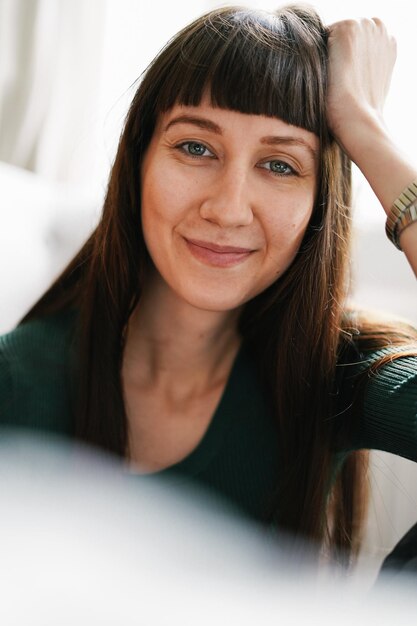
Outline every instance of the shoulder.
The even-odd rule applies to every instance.
[[[2,421],[2,416],[3,416],[10,411],[13,400],[13,385],[11,368],[7,353],[2,350],[1,343],[1,336],[0,339],[0,424]]]
[[[76,317],[73,311],[65,311],[55,315],[28,321],[20,325],[10,332],[0,337],[0,421],[1,425],[30,424],[41,411],[45,418],[64,397],[67,384],[67,375]]]
[[[58,365],[66,360],[68,348],[71,344],[75,326],[75,313],[71,311],[66,311],[43,318],[35,319],[22,323],[9,333],[0,336],[0,360],[4,369],[13,370],[37,368],[40,364],[45,365]]]

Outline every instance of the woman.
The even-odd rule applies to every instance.
[[[288,529],[295,535],[353,553],[358,544],[363,509],[365,454],[356,450],[377,447],[417,460],[416,419],[417,337],[413,328],[378,324],[347,308],[350,216],[350,158],[361,168],[387,213],[403,189],[417,178],[417,171],[403,160],[383,126],[382,109],[395,58],[395,44],[378,19],[338,23],[326,29],[312,9],[292,7],[270,14],[238,8],[220,8],[195,21],[171,40],[146,71],[132,103],[112,170],[100,224],[69,266],[13,332],[1,340],[1,421],[68,434],[121,456],[139,473],[181,473],[219,492],[253,518]],[[392,223],[393,234],[417,272],[417,229],[407,198]]]

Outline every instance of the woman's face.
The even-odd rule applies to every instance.
[[[313,133],[287,124],[276,118],[245,114],[211,106],[206,99],[197,107],[177,105],[160,117],[142,164],[142,224],[146,245],[163,284],[183,300],[198,308],[214,311],[224,311],[237,308],[264,290],[283,274],[295,257],[313,209],[317,185],[318,157],[318,138]]]

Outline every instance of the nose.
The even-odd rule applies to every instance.
[[[200,213],[201,217],[222,227],[233,227],[249,225],[253,219],[252,207],[251,207],[248,178],[246,173],[240,169],[230,167],[217,174],[215,181],[212,182],[204,199],[200,207]]]

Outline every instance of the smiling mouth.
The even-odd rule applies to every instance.
[[[196,259],[206,264],[217,267],[230,267],[238,264],[246,260],[254,251],[253,249],[231,246],[224,246],[216,244],[212,242],[208,242],[197,240],[184,238],[188,248]]]

